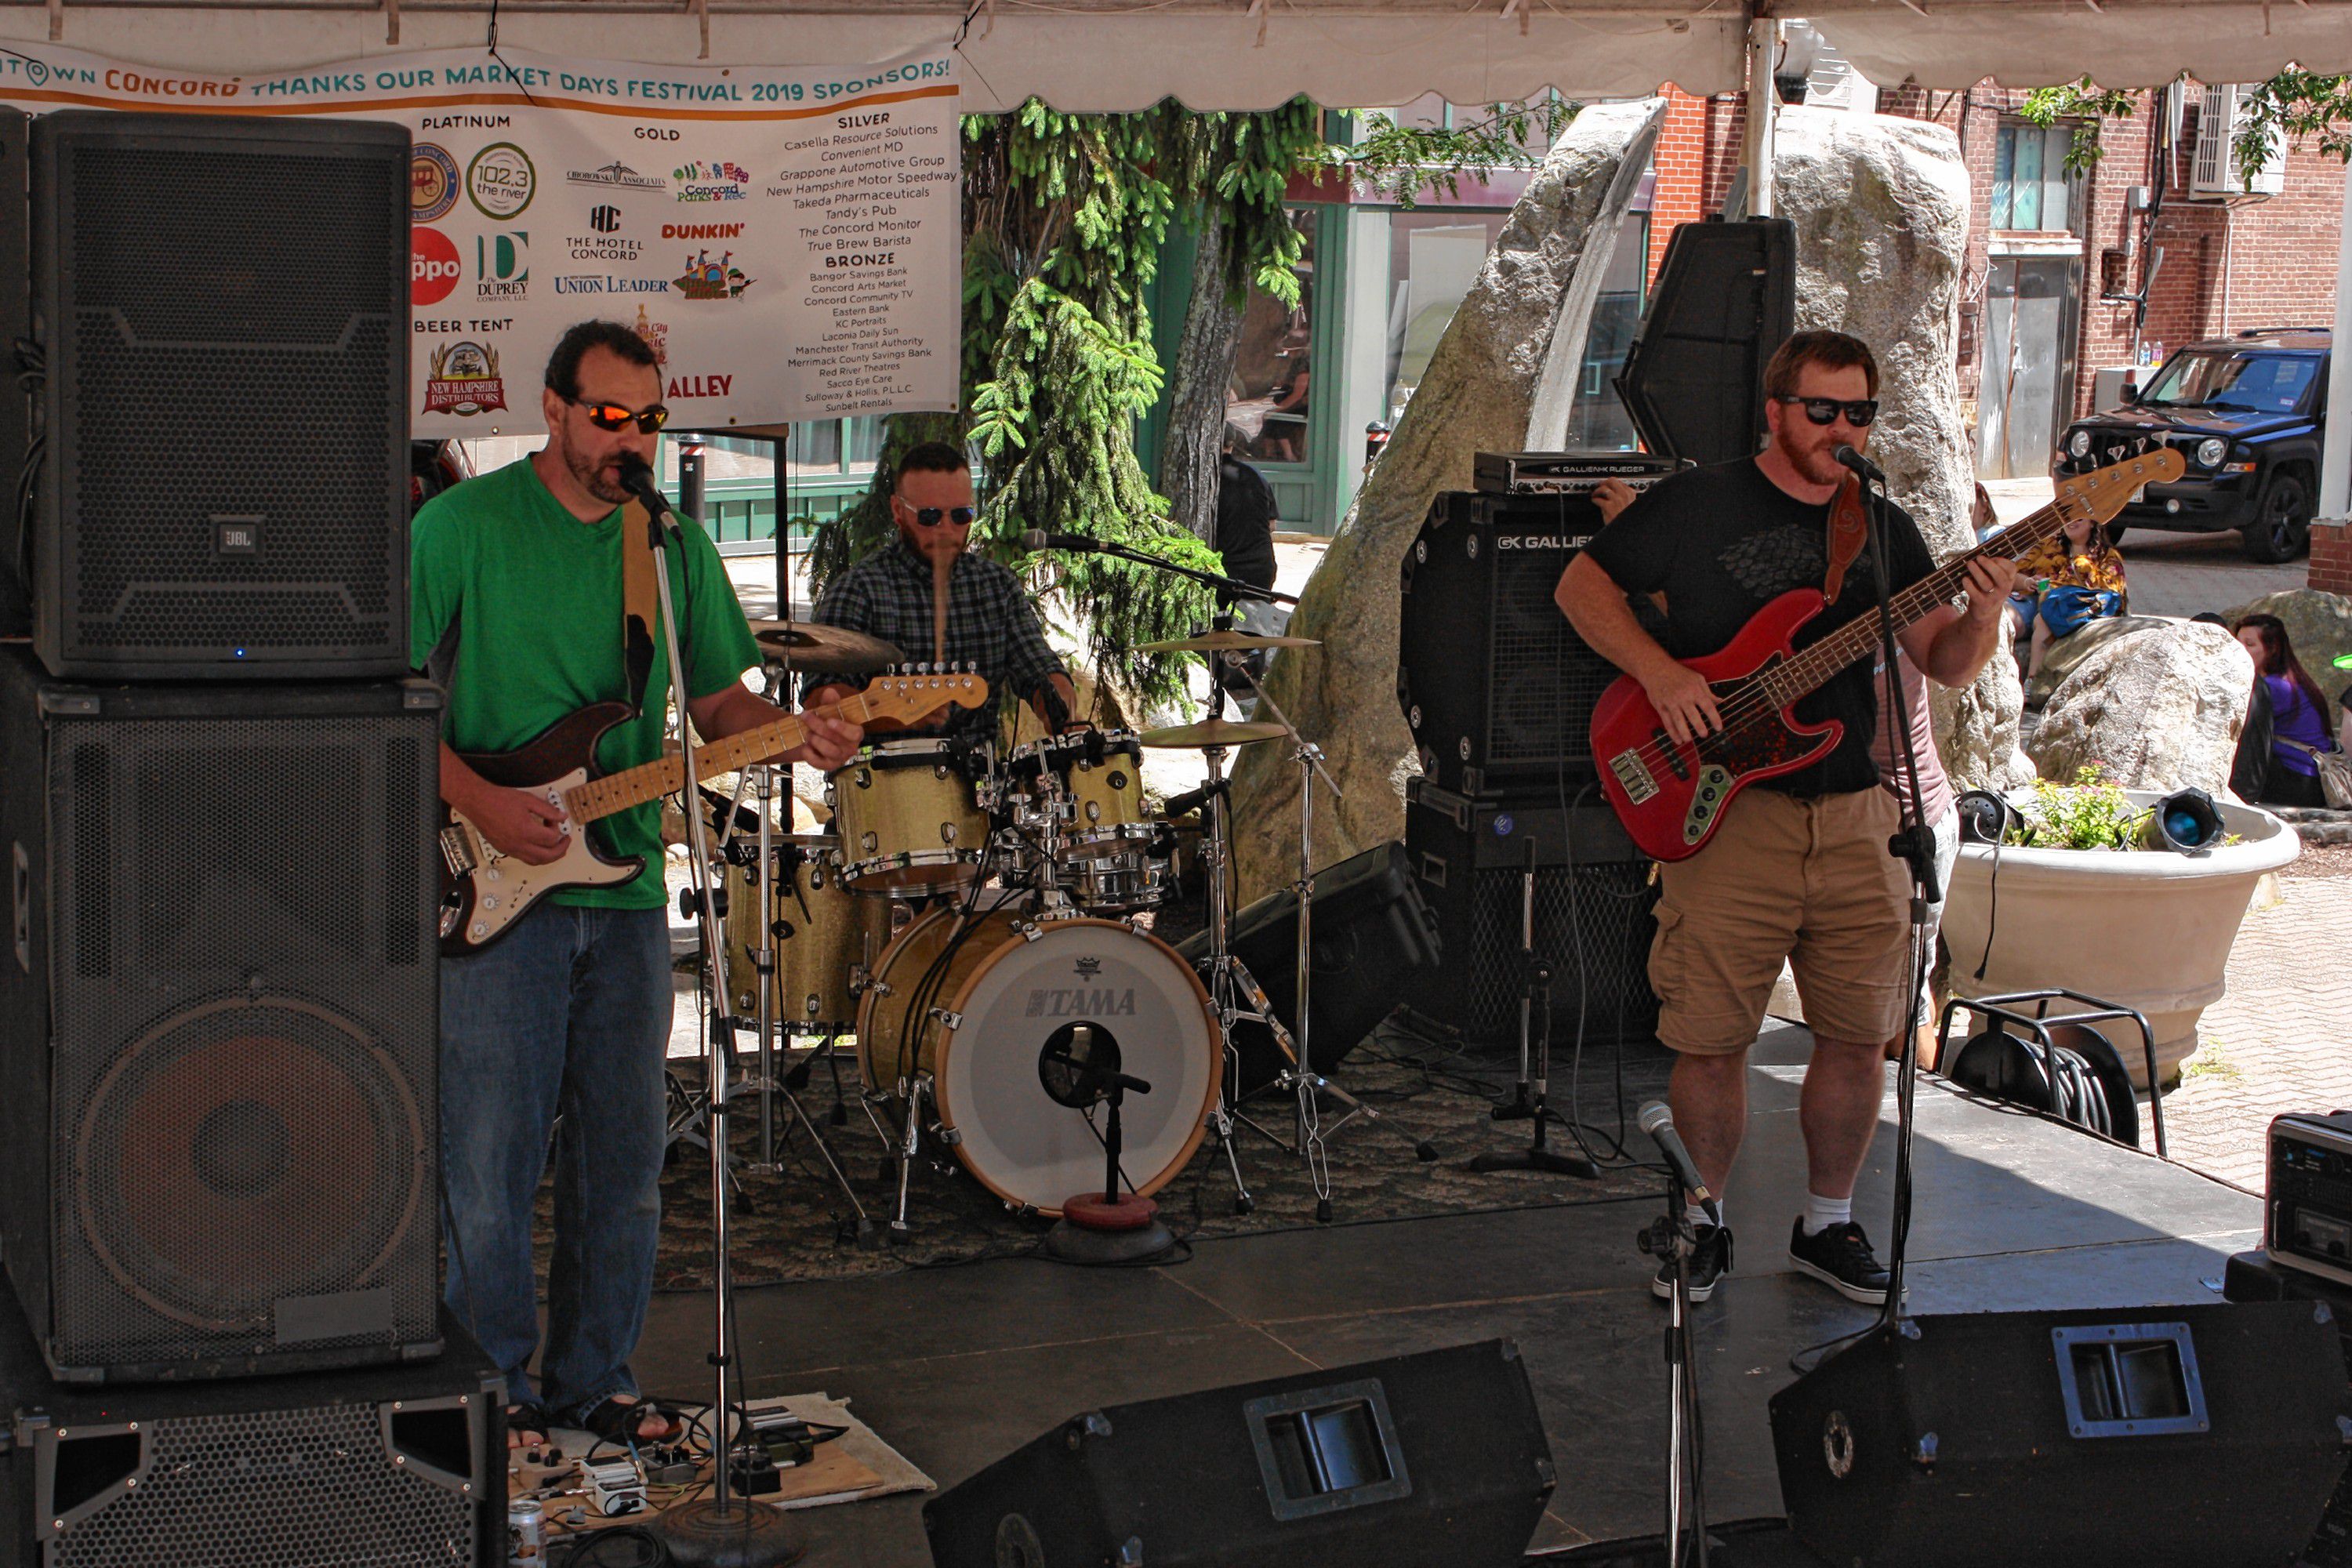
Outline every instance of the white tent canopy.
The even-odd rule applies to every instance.
[[[1701,95],[1740,89],[1749,12],[1725,3],[1682,8],[1597,0],[760,0],[658,5],[526,0],[499,6],[500,43],[551,54],[665,64],[850,64],[886,58],[961,34],[966,110],[986,112],[1037,96],[1064,110],[1137,110],[1171,95],[1197,109],[1262,109],[1300,94],[1333,107],[1400,104],[1431,91],[1461,104],[1524,100],[1551,88],[1575,98],[1637,96],[1669,81]],[[2262,79],[2292,59],[2315,70],[2352,71],[2352,1],[2069,0],[1811,0],[1784,9],[1808,17],[1871,80],[1958,89],[1989,75],[2012,85],[2041,85],[2088,75],[2110,88],[2156,84],[2185,68],[2210,81]],[[283,69],[404,49],[480,45],[488,35],[489,0],[257,6],[79,3],[0,5],[0,40],[49,38],[131,62],[223,73]]]

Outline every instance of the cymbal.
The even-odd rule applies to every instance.
[[[1284,647],[1304,647],[1320,646],[1319,639],[1246,634],[1231,630],[1217,630],[1192,637],[1140,645],[1136,652],[1241,652]]]
[[[893,644],[845,628],[807,621],[753,620],[749,624],[764,654],[778,661],[788,660],[795,668],[816,673],[866,674],[906,661],[906,655]]]
[[[1239,721],[1211,718],[1190,725],[1164,728],[1144,732],[1138,738],[1142,746],[1164,749],[1193,749],[1233,746],[1281,738],[1287,732],[1282,724],[1265,721]]]

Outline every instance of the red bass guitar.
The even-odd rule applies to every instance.
[[[1731,801],[1751,782],[1800,770],[1834,749],[1843,735],[1842,721],[1799,722],[1790,707],[1844,668],[1874,652],[1880,639],[1876,616],[1863,616],[1801,651],[1793,646],[1796,634],[1826,606],[1820,589],[1797,589],[1770,600],[1722,650],[1685,665],[1709,680],[1725,728],[1687,744],[1673,742],[1637,679],[1621,676],[1604,693],[1594,709],[1590,733],[1603,791],[1637,847],[1655,860],[1688,858],[1708,841]],[[2186,466],[2179,452],[2159,447],[2118,463],[2061,481],[2054,500],[1891,598],[1898,630],[1964,593],[1966,562],[1979,554],[2015,559],[2062,532],[2067,521],[2087,515],[2102,525],[2116,514],[2141,486],[2177,479]]]

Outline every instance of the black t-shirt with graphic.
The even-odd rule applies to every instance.
[[[1585,553],[1629,594],[1664,593],[1666,602],[1666,651],[1687,661],[1720,650],[1768,601],[1795,588],[1821,589],[1827,571],[1827,506],[1802,503],[1772,483],[1751,458],[1681,472],[1653,486],[1587,546]],[[1871,659],[1864,656],[1794,706],[1800,721],[1840,720],[1845,728],[1839,746],[1811,766],[1758,784],[1804,797],[1868,788],[1879,781],[1870,752],[1876,710]],[[1801,649],[1876,608],[1879,596],[1868,547],[1847,573],[1838,600],[1800,630],[1794,641]],[[1912,518],[1890,504],[1885,521],[1894,594],[1928,575],[1935,564]]]

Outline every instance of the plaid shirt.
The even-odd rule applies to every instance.
[[[950,663],[970,663],[989,684],[993,700],[976,709],[952,709],[944,733],[994,737],[1000,701],[1028,698],[1064,668],[1046,641],[1035,612],[1014,573],[984,556],[965,552],[952,565],[945,634],[945,658]],[[914,662],[930,662],[934,652],[932,569],[900,540],[844,571],[826,588],[814,616],[815,621],[863,632],[895,644]],[[839,684],[863,689],[869,678],[811,674],[803,678],[803,695],[817,687]]]

